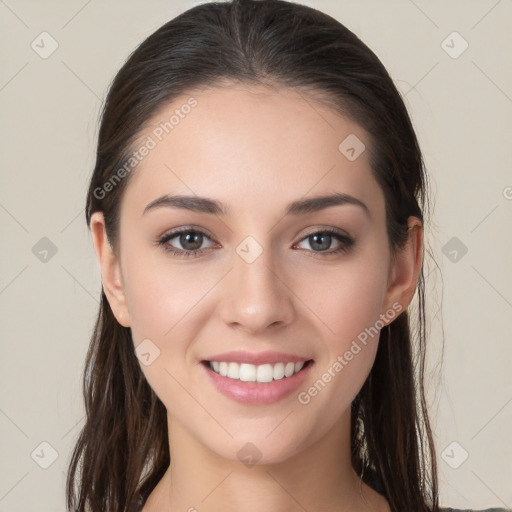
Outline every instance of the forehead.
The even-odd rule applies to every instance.
[[[228,205],[237,203],[240,211],[245,207],[287,203],[300,197],[335,191],[351,194],[379,209],[384,201],[369,165],[368,136],[362,127],[301,91],[289,88],[274,88],[231,84],[224,86],[192,91],[178,97],[161,108],[145,126],[134,149],[147,145],[149,149],[136,166],[125,194],[126,200],[143,210],[147,202],[165,193],[196,194],[202,196],[213,196]]]

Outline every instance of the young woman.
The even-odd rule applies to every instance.
[[[118,73],[110,89],[102,116],[96,164],[88,192],[86,214],[101,269],[102,300],[86,363],[83,386],[87,418],[70,462],[67,489],[67,509],[80,512],[165,511],[314,511],[435,512],[439,510],[435,454],[423,389],[425,338],[423,235],[427,201],[427,182],[420,151],[408,113],[388,73],[373,52],[337,20],[311,8],[279,0],[236,0],[195,6],[163,26],[141,44]],[[418,300],[417,317],[407,311],[416,292]]]

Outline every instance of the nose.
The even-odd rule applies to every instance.
[[[291,323],[295,317],[294,296],[290,283],[289,274],[274,261],[270,250],[265,249],[254,261],[246,260],[235,252],[233,256],[233,267],[224,280],[219,308],[222,319],[226,325],[252,333],[262,332],[270,328],[281,328]]]

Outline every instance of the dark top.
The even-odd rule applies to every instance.
[[[465,510],[460,509],[446,508],[441,508],[440,510],[444,512],[512,512],[508,509],[498,508],[491,508],[483,510],[478,511],[473,509],[463,509]]]
[[[471,509],[467,509],[461,510],[463,509],[444,508],[440,508],[440,511],[445,512],[512,512],[512,510],[509,510],[501,508],[491,508],[479,511]],[[141,512],[145,502],[144,496],[139,496],[136,506],[128,512]]]

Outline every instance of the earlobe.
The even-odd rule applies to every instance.
[[[392,264],[390,281],[386,296],[385,305],[387,309],[400,304],[400,311],[404,311],[408,307],[412,300],[416,287],[423,260],[423,225],[419,218],[411,216],[408,220],[408,238],[405,246],[396,250],[395,258]]]
[[[125,293],[119,260],[109,242],[106,234],[104,216],[102,212],[96,212],[91,215],[90,224],[95,252],[100,265],[103,289],[107,298],[114,315],[119,323],[125,327],[130,327],[130,319],[127,307]]]

